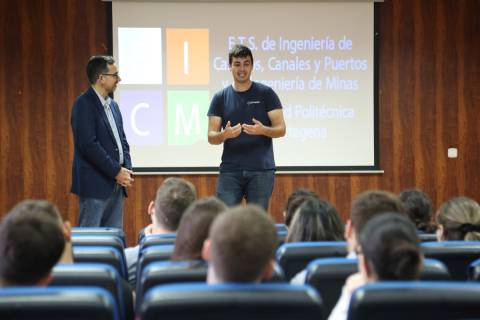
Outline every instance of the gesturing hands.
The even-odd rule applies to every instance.
[[[263,135],[265,130],[265,126],[259,121],[254,118],[252,118],[252,120],[254,124],[252,125],[244,124],[240,124],[240,123],[232,127],[230,121],[228,121],[224,129],[223,136],[224,134],[224,140],[225,140],[238,137],[241,133],[243,130],[246,134],[253,135]]]
[[[264,133],[264,125],[259,121],[254,118],[252,118],[252,120],[254,124],[253,125],[243,124],[242,127],[244,132],[250,135],[263,135]]]
[[[234,138],[238,137],[241,133],[242,129],[242,127],[240,123],[232,127],[230,121],[228,121],[224,129],[224,140],[231,139],[229,138]]]
[[[115,178],[118,184],[124,187],[130,187],[132,184],[134,180],[131,175],[132,175],[133,172],[123,167],[122,167],[119,172]]]

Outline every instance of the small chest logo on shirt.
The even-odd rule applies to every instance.
[[[246,104],[249,105],[256,104],[260,104],[260,101],[256,100],[258,101],[247,101]]]

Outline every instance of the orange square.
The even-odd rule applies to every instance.
[[[208,29],[180,29],[166,28],[166,63],[167,83],[170,85],[207,85],[209,82],[209,34]]]

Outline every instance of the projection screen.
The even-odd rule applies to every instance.
[[[131,154],[135,172],[216,172],[221,161],[222,145],[210,145],[207,140],[208,110],[211,99],[216,92],[233,83],[228,63],[228,51],[235,43],[243,43],[252,49],[254,60],[252,79],[272,87],[281,99],[287,130],[286,137],[274,139],[275,162],[279,171],[302,172],[332,170],[378,170],[378,149],[376,133],[374,30],[374,5],[372,1],[335,2],[224,2],[112,1],[113,52],[122,79],[114,95],[123,113],[125,131],[131,147]]]

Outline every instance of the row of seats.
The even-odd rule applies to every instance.
[[[288,281],[299,272],[307,267],[308,263],[318,258],[335,257],[345,257],[347,254],[346,242],[312,242],[290,243],[284,244],[277,250],[276,259],[284,271]],[[440,242],[421,242],[421,249],[425,257],[440,260],[445,264],[453,280],[466,280],[468,277],[468,265],[480,257],[480,241],[444,241]]]
[[[176,284],[155,287],[148,292],[139,311],[140,319],[225,319],[233,320],[256,319],[274,319],[321,320],[328,316],[320,295],[310,286],[294,286],[283,284],[244,285],[240,284],[222,285],[190,284]],[[460,282],[412,282],[385,282],[369,284],[360,288],[353,293],[348,314],[348,320],[407,319],[411,320],[422,319],[477,319],[480,302],[480,284]],[[119,320],[118,307],[111,294],[103,289],[88,287],[59,287],[43,288],[18,287],[0,289],[0,319],[66,319]]]
[[[124,253],[124,238],[115,234],[86,234],[83,230],[72,236],[74,255],[75,261],[84,262],[98,262],[107,263],[113,266],[119,271],[120,275],[126,279],[128,275]],[[308,242],[283,244],[277,251],[276,259],[284,271],[287,281],[306,267],[308,263],[317,258],[332,257],[343,257],[347,255],[346,242],[337,241],[333,242]],[[474,241],[446,241],[442,242],[422,242],[421,247],[425,257],[437,259],[444,262],[450,272],[452,279],[457,280],[464,280],[468,278],[466,266],[480,256],[480,242]],[[146,237],[142,243],[139,258],[139,264],[138,277],[145,266],[154,261],[161,261],[170,259],[174,246],[171,242],[175,240],[175,234],[169,235],[158,235]]]

